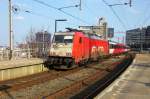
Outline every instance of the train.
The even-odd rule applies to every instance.
[[[101,37],[94,33],[86,33],[82,31],[69,29],[68,31],[63,32],[59,32],[55,33],[48,56],[45,62],[45,66],[48,68],[63,69],[71,69],[78,66],[81,66],[88,63],[93,61],[97,61],[104,57],[126,53],[129,51],[129,48],[123,44],[121,44],[114,42],[102,39],[101,38]]]

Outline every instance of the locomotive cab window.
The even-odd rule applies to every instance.
[[[64,38],[64,35],[55,35],[55,43],[62,43]]]
[[[55,35],[55,43],[72,43],[73,41],[73,36],[61,35]]]
[[[73,36],[64,36],[64,43],[72,43],[73,41]]]

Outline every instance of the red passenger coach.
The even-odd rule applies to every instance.
[[[125,45],[123,44],[116,44],[116,49],[115,47],[114,53],[120,54],[125,52]]]
[[[128,50],[127,46],[124,45],[124,44],[113,42],[109,42],[109,46],[110,46],[109,50],[109,54],[112,55],[116,55],[128,52]]]

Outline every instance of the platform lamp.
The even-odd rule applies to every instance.
[[[13,55],[13,36],[12,23],[12,4],[11,0],[8,0],[9,5],[8,3],[9,15],[8,14],[9,19],[9,48],[10,52],[9,53],[9,60],[11,60]]]
[[[55,32],[57,32],[57,22],[60,21],[67,21],[67,19],[59,19],[55,20]]]
[[[58,19],[56,20],[55,21],[55,31],[52,39],[52,43],[54,41],[54,37],[56,32],[57,32],[57,22],[60,21],[67,21],[67,19]]]

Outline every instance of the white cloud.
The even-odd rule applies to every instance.
[[[12,5],[16,7],[21,11],[28,10],[32,8],[28,5],[24,3],[19,3],[17,2]]]
[[[21,8],[26,8],[30,7],[26,4],[20,3],[17,3],[17,2],[12,5],[17,6]]]
[[[136,9],[132,7],[127,9],[129,10],[128,11],[136,15],[141,14],[141,11]]]
[[[18,20],[22,20],[26,19],[22,16],[17,16],[15,17],[14,18],[14,19]]]

